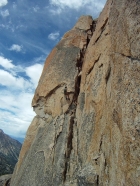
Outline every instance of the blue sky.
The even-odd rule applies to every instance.
[[[45,59],[52,49],[60,40],[65,32],[71,29],[81,15],[92,15],[93,18],[97,18],[105,4],[106,0],[58,0],[42,0],[40,1],[36,0],[32,1],[28,0],[0,0],[0,128],[6,133],[12,136],[19,137],[24,137],[27,129],[32,120],[35,115],[31,106],[31,102],[42,70]]]

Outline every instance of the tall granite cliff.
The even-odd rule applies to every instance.
[[[140,186],[140,0],[108,0],[102,12],[97,20],[92,20],[91,16],[82,16],[71,30],[66,33],[58,44],[52,51],[46,60],[42,74],[32,102],[32,105],[36,114],[27,132],[25,141],[21,150],[18,163],[15,168],[10,186],[109,186]]]

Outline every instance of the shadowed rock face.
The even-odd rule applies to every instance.
[[[123,186],[140,185],[140,162],[139,158],[140,150],[140,72],[140,23],[140,0],[108,0],[97,22],[89,16],[82,16],[76,24],[73,29],[66,33],[62,39],[52,51],[46,60],[40,80],[34,96],[32,104],[37,115],[33,120],[27,132],[26,137],[20,155],[19,160],[12,177],[11,186],[59,186],[63,185],[68,186],[87,186],[92,185],[99,186]],[[64,92],[65,86],[67,90]]]

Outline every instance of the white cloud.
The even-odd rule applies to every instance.
[[[35,114],[33,111],[33,110],[30,105],[31,105],[31,102],[33,95],[34,94],[30,93],[22,92],[18,94],[12,94],[8,92],[2,92],[1,90],[0,95],[0,101],[1,109],[3,109],[3,113],[1,110],[0,115],[0,119],[1,123],[0,129],[1,127],[4,131],[6,133],[10,135],[20,137],[24,137],[24,136],[31,121],[35,115]]]
[[[34,58],[34,63],[38,63],[41,64],[39,63],[44,64],[44,62],[49,53],[48,51],[45,55],[42,55],[39,57]]]
[[[5,58],[1,56],[1,61],[0,59],[2,66],[7,70],[1,69],[0,70],[0,128],[4,130],[4,132],[10,135],[19,137],[24,137],[28,127],[31,122],[31,121],[35,115],[32,108],[31,107],[31,103],[33,96],[35,87],[37,86],[38,80],[40,76],[42,71],[43,65],[37,63],[34,65],[24,68],[20,66],[16,66],[12,65],[12,61]],[[26,74],[27,78],[26,79],[19,75],[18,76],[18,72],[21,72]],[[43,56],[38,57],[34,60],[40,62],[43,58],[43,62],[44,60]],[[2,87],[5,86],[5,88]]]
[[[4,70],[1,70],[0,68],[0,84],[4,86],[13,86],[16,80],[15,77],[14,77],[8,72]]]
[[[30,77],[31,81],[34,85],[34,87],[36,87],[38,83],[38,81],[40,77],[43,67],[43,65],[39,64],[33,64],[35,65],[26,68],[25,70],[27,75]]]
[[[83,7],[86,3],[86,1],[84,0],[50,0],[50,3],[53,5],[55,5],[59,7],[64,8],[66,7],[78,9],[83,5]]]
[[[9,16],[9,11],[7,10],[3,10],[5,11],[1,11],[1,13],[2,17],[6,17]]]
[[[0,24],[0,27],[6,29],[6,30],[10,30],[10,31],[14,32],[15,30],[14,26],[9,22],[5,24]]]
[[[9,2],[7,0],[0,0],[0,7],[4,6]]]
[[[12,89],[19,89],[28,88],[30,85],[30,83],[26,80],[21,77],[17,77],[15,76],[11,73],[4,70],[0,69],[0,85],[2,85],[8,87]]]
[[[59,11],[59,9],[62,10],[58,12],[61,13],[63,9],[64,10],[66,9],[64,8],[69,8],[73,9],[78,10],[82,8],[86,8],[85,9],[87,13],[89,9],[89,12],[90,10],[89,14],[93,14],[92,13],[94,10],[95,8],[95,11],[101,11],[104,6],[104,5],[106,1],[107,0],[100,0],[102,1],[94,0],[85,0],[87,1],[83,0],[50,0],[50,4],[57,7]],[[50,12],[54,13],[54,9],[52,7],[52,10]],[[92,6],[92,10],[91,12],[91,8]]]
[[[62,11],[62,9],[58,7],[56,10],[56,7],[54,8],[49,9],[49,11],[51,14],[52,15],[59,15]]]
[[[48,38],[51,40],[57,40],[57,39],[59,36],[60,35],[59,32],[55,32],[50,34],[49,33]]]
[[[0,85],[1,85],[17,89],[18,88],[30,89],[30,87],[34,87],[31,89],[34,89],[37,85],[39,79],[43,68],[43,65],[41,64],[38,63],[44,61],[44,57],[42,56],[39,57],[34,59],[36,63],[37,64],[31,65],[33,66],[29,66],[25,68],[24,68],[20,66],[16,66],[12,64],[12,60],[7,59],[2,56],[0,56],[0,66],[1,66],[5,69],[0,69]],[[20,72],[22,72],[26,74],[30,80],[25,79],[21,76],[18,76],[19,71]]]
[[[15,44],[13,44],[10,48],[9,50],[19,52],[22,50],[22,46]]]
[[[6,58],[5,58],[2,56],[0,56],[0,66],[4,67],[6,69],[10,69],[14,67],[13,63],[12,65],[12,60],[10,60]]]

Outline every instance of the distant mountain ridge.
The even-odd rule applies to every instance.
[[[22,145],[24,141],[24,138],[17,137],[13,136],[10,136],[11,138],[16,140],[20,142]]]
[[[9,136],[3,132],[4,131],[0,129],[0,175],[8,174],[12,173],[16,163],[18,160],[19,153],[22,145],[20,142],[14,139],[13,139]]]

